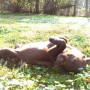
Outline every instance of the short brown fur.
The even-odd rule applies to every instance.
[[[0,58],[3,58],[5,60],[11,59],[15,65],[19,64],[20,61],[25,62],[30,65],[40,65],[44,66],[49,67],[57,66],[58,68],[61,67],[66,71],[71,72],[75,72],[79,71],[84,68],[85,68],[87,63],[90,63],[90,58],[86,59],[82,53],[75,48],[67,44],[67,40],[65,38],[61,37],[53,37],[49,38],[49,41],[45,42],[40,42],[30,43],[23,46],[21,45],[17,45],[15,49],[8,48],[4,49],[1,49],[0,52]]]

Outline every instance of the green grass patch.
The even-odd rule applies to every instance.
[[[70,44],[76,47],[81,51],[87,56],[90,56],[90,18],[80,17],[65,17],[49,15],[41,15],[43,14],[36,15],[18,14],[0,14],[0,48],[3,48],[8,47],[12,48],[16,45],[14,44],[20,43],[24,44],[26,43],[38,41],[47,41],[50,36],[65,36],[68,40],[69,44]],[[4,64],[4,66],[0,65],[0,90],[90,90],[90,66],[87,66],[87,68],[81,72],[77,74],[71,73],[67,73],[61,70],[61,71],[54,68],[51,69],[43,67],[35,66],[27,66],[26,64],[16,69],[14,67],[12,70],[7,68]]]

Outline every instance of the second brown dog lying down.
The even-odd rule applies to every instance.
[[[44,66],[49,67],[57,66],[58,68],[61,67],[66,71],[71,72],[77,72],[85,68],[87,63],[88,65],[90,60],[90,59],[85,59],[84,55],[76,49],[75,48],[70,46],[67,44],[67,40],[65,38],[61,37],[56,37],[58,38],[49,38],[49,41],[45,42],[40,42],[30,43],[20,47],[20,46],[15,49],[8,48],[4,49],[1,49],[0,52],[0,58],[4,58],[2,59],[9,61],[7,60],[12,60],[12,64],[13,63],[17,65],[22,61],[22,62],[26,62],[27,64],[34,65],[40,65]]]

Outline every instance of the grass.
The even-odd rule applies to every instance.
[[[63,17],[59,16],[43,15],[42,14],[36,15],[18,14],[0,14],[0,48],[3,48],[8,47],[12,48],[14,47],[16,43],[21,43],[23,44],[31,42],[40,41],[44,41],[48,40],[48,37],[51,36],[65,36],[70,44],[76,47],[83,52],[86,56],[90,56],[90,18],[80,17]],[[4,65],[3,67],[1,64],[0,69],[0,90],[90,90],[90,66],[88,65],[86,69],[81,72],[77,74],[71,73],[67,73],[63,71],[58,70],[54,68],[48,68],[36,66],[29,66],[25,64],[15,69],[14,67],[12,70],[8,68]]]

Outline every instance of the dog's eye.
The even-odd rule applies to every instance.
[[[84,56],[81,58],[85,58],[85,54]]]

